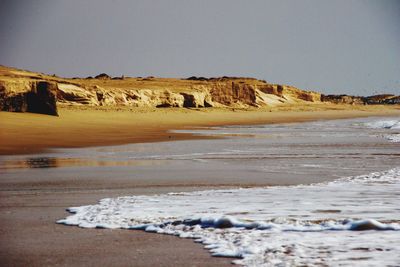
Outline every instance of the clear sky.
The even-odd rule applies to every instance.
[[[139,0],[39,0],[35,1],[1,0],[0,5],[0,64],[29,70],[70,77],[95,75],[104,72],[110,75],[178,77],[199,76],[213,77],[218,76],[248,76],[264,79],[269,82],[293,85],[305,89],[315,90],[327,93],[365,95],[384,92],[400,94],[400,0],[338,0],[334,1],[320,0],[280,0],[274,1],[258,0]]]

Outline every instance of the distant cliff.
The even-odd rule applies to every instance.
[[[216,78],[192,77],[185,79],[161,78],[148,77],[144,78],[117,77],[113,78],[104,73],[94,77],[69,79],[5,67],[0,67],[0,110],[9,111],[33,112],[53,115],[57,115],[57,104],[68,105],[108,106],[113,107],[123,106],[159,108],[167,107],[188,108],[229,107],[237,108],[256,107],[272,107],[286,105],[300,105],[323,102],[353,104],[398,104],[398,97],[392,96],[363,98],[341,95],[322,95],[316,92],[303,90],[290,86],[269,83],[265,81],[252,78],[238,77],[222,77]]]
[[[67,104],[84,104],[96,106],[121,106],[144,107],[177,107],[196,108],[219,107],[249,107],[274,106],[286,103],[294,103],[308,101],[320,101],[320,94],[313,92],[304,91],[293,87],[270,84],[259,80],[248,78],[234,78],[226,77],[203,80],[175,79],[155,78],[131,78],[111,79],[99,81],[95,79],[84,80],[80,79],[67,83],[63,81],[58,82],[58,101]]]
[[[400,96],[396,96],[391,94],[384,94],[364,97],[360,96],[338,95],[323,95],[322,93],[321,97],[321,101],[324,102],[329,102],[338,104],[367,105],[389,105],[400,104]]]

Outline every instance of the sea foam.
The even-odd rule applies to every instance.
[[[191,238],[201,243],[215,256],[235,257],[234,263],[249,266],[370,266],[398,266],[400,262],[400,168],[395,168],[387,171],[376,172],[365,175],[342,178],[329,182],[308,185],[247,188],[175,193],[149,196],[131,196],[101,199],[98,204],[71,208],[67,209],[73,214],[57,222],[87,228],[100,228],[142,230],[150,232],[175,235],[184,238]],[[360,133],[363,138],[367,135],[382,136],[393,142],[399,142],[400,120],[379,120],[359,124],[353,129],[336,133],[337,122],[330,122],[328,129],[325,122],[314,122],[312,126],[322,125],[325,133],[328,137],[357,136],[360,124],[364,129]],[[178,160],[183,159],[202,159],[254,157],[260,158],[259,143],[248,150],[231,150],[215,152],[205,151],[200,154],[148,155],[150,157]],[[259,132],[278,139],[282,137],[278,125],[271,128],[252,128],[251,132]],[[307,161],[303,165],[308,168],[319,169],[319,164]],[[289,135],[300,135],[304,132],[302,127],[311,127],[307,124],[299,124],[300,131]],[[321,131],[312,132],[306,131],[305,136],[321,136]],[[280,157],[281,152],[273,154],[274,159]],[[377,130],[364,131],[366,127]],[[264,148],[271,152],[271,145]],[[238,129],[246,134],[247,129]]]
[[[398,192],[400,192],[400,167],[384,172],[377,172],[362,176],[343,178],[332,182],[309,185],[199,191],[187,193],[177,193],[149,196],[133,196],[103,199],[98,204],[72,208],[68,210],[74,214],[57,222],[69,225],[75,225],[86,228],[134,229],[179,236],[185,238],[193,238],[204,245],[215,256],[236,257],[235,263],[249,266],[314,265],[326,264],[331,265],[375,264],[380,266],[395,265],[400,262],[400,249],[398,245],[400,238],[400,202]]]
[[[378,120],[376,121],[365,123],[365,126],[372,128],[379,129],[400,129],[400,120]]]
[[[377,129],[381,129],[392,130],[391,133],[385,134],[383,135],[385,139],[390,140],[388,141],[397,143],[400,142],[400,132],[395,130],[400,130],[400,120],[378,120],[372,122],[364,123],[364,125],[370,128]]]

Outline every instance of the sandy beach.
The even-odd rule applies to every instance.
[[[2,38],[0,53],[0,267],[107,266],[165,267],[208,266],[400,266],[400,132],[399,23],[400,1],[317,1],[246,1],[126,1],[15,1],[1,1],[0,31]]]
[[[198,127],[206,127],[222,125],[233,125],[242,124],[246,125],[271,123],[298,122],[317,120],[375,116],[387,116],[400,114],[400,109],[395,106],[358,106],[321,104],[323,105],[299,106],[291,108],[286,107],[282,109],[202,109],[137,109],[133,112],[128,109],[100,109],[84,107],[61,107],[59,117],[27,113],[23,114],[19,113],[0,112],[1,127],[0,132],[0,155],[15,154],[24,154],[43,151],[47,148],[67,148],[91,146],[100,146],[133,143],[165,141],[199,138],[184,134],[171,133],[167,130],[176,129],[186,129]]]
[[[49,177],[33,178],[27,172],[16,179],[1,179],[0,204],[1,202],[0,261],[2,266],[96,266],[100,265],[127,266],[229,266],[232,259],[211,257],[208,251],[191,240],[180,239],[176,237],[153,234],[137,231],[93,229],[88,230],[56,224],[55,221],[68,215],[64,208],[94,203],[103,197],[115,197],[123,195],[135,195],[197,190],[221,185],[209,179],[209,183],[202,181],[200,188],[183,185],[178,180],[156,186],[151,179],[143,181],[139,187],[136,180],[124,179],[82,179],[78,177],[62,180]],[[235,124],[258,124],[286,122],[292,122],[373,116],[400,116],[400,109],[376,107],[360,107],[356,109],[336,110],[276,111],[270,112],[221,109],[209,111],[202,110],[174,109],[145,110],[141,112],[100,110],[91,109],[61,108],[59,117],[41,115],[0,112],[1,125],[0,150],[1,155],[36,153],[45,151],[50,148],[65,148],[132,143],[165,141],[200,138],[189,134],[171,133],[167,130]]]
[[[13,190],[2,191],[0,195],[1,202],[0,261],[2,266],[226,266],[230,265],[231,259],[210,257],[208,250],[190,240],[183,240],[177,237],[153,234],[140,231],[106,230],[94,229],[89,231],[75,227],[68,227],[54,223],[58,219],[66,216],[65,207],[94,202],[101,198],[121,195],[121,190],[112,189],[108,190],[99,189],[95,186],[87,187],[84,181],[71,182],[68,188],[61,186],[53,186],[51,190],[38,191],[26,190],[19,190],[17,185]],[[139,191],[132,190],[130,194],[149,192],[153,193],[159,189],[151,188]],[[73,187],[85,187],[87,190],[74,190]],[[173,191],[173,188],[165,188],[163,192]],[[132,186],[126,183],[127,187]]]

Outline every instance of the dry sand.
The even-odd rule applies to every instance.
[[[88,184],[85,180],[73,179],[59,183],[55,182],[37,189],[38,181],[30,181],[28,169],[25,176],[15,181],[1,181],[0,200],[0,266],[226,266],[230,265],[231,259],[211,257],[207,251],[191,240],[184,240],[176,237],[145,233],[138,231],[94,229],[90,230],[55,224],[55,221],[66,216],[65,208],[92,203],[102,198],[122,195],[163,193],[176,190],[173,184],[168,187],[137,187],[129,181],[117,188],[111,179]],[[187,127],[208,126],[227,124],[244,124],[301,121],[369,116],[400,115],[400,109],[384,107],[357,107],[357,109],[316,111],[279,111],[269,112],[265,110],[244,111],[220,110],[190,110],[182,109],[140,110],[133,113],[126,110],[117,111],[107,110],[84,110],[65,108],[60,109],[60,117],[56,117],[32,114],[0,113],[0,154],[39,152],[52,147],[74,147],[171,140],[195,137],[188,135],[167,133],[168,129],[178,129]],[[194,188],[179,188],[179,191],[196,189]]]

